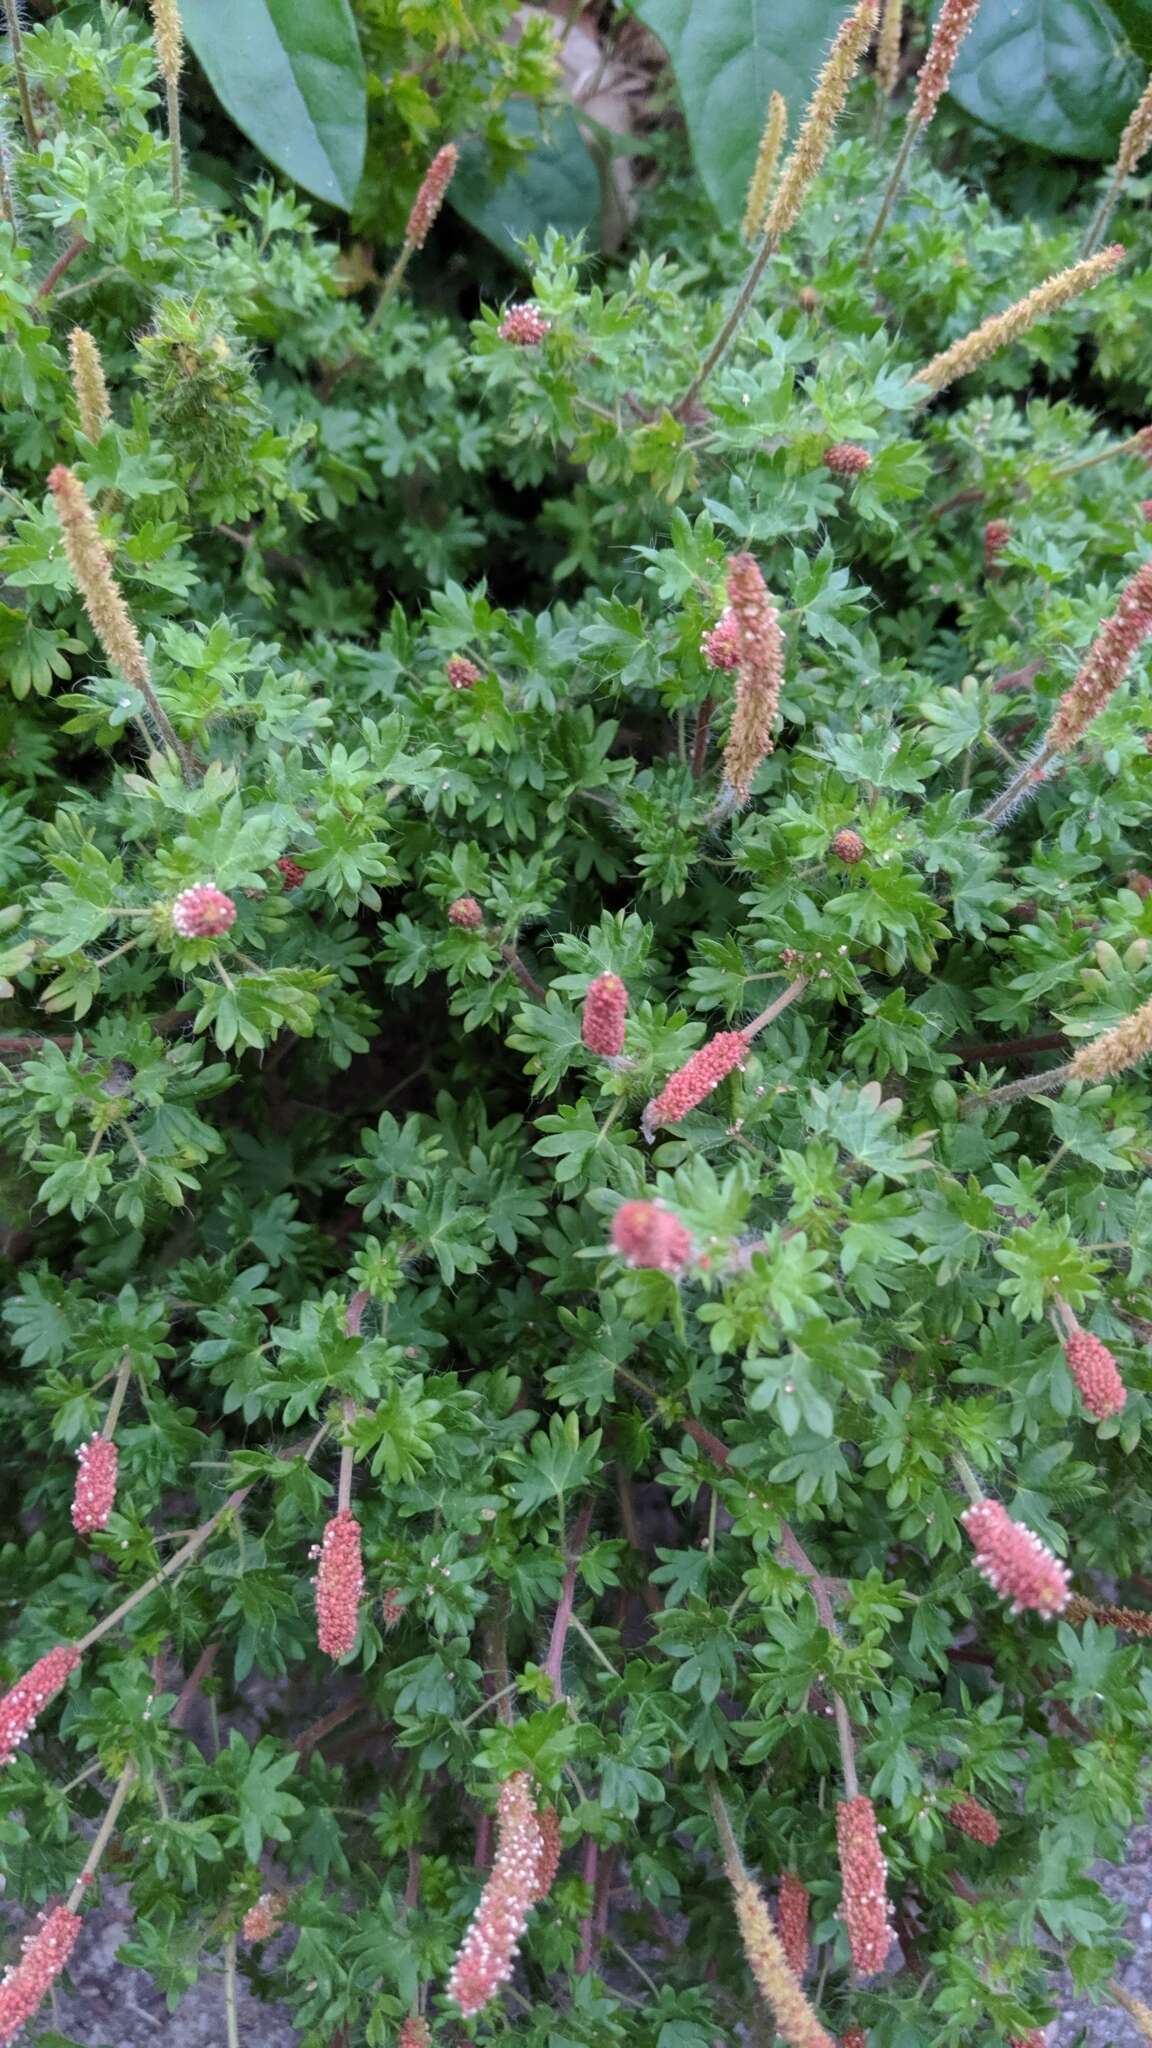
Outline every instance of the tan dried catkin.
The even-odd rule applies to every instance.
[[[95,443],[100,439],[104,426],[112,415],[100,352],[94,337],[84,328],[77,326],[71,330],[68,340],[72,382],[80,427],[87,439]]]
[[[903,33],[904,0],[883,0],[875,67],[877,82],[884,95],[890,98],[898,85]]]
[[[782,94],[777,90],[772,91],[752,177],[749,184],[742,230],[745,242],[752,242],[762,233],[772,185],[787,126],[787,106]]]
[[[1127,123],[1120,141],[1114,173],[1114,180],[1118,185],[1130,175],[1152,144],[1152,76]]]
[[[853,78],[878,22],[879,0],[860,0],[841,25],[819,77],[793,150],[786,161],[766,224],[766,234],[774,246],[795,223],[809,190],[822,165]]]
[[[175,90],[182,69],[184,40],[179,11],[178,0],[149,0],[153,26],[153,40],[160,72],[167,86]]]
[[[1152,1052],[1152,998],[1121,1023],[1086,1042],[1074,1055],[1068,1070],[1070,1079],[1097,1082],[1113,1078],[1149,1057]]]
[[[994,315],[932,359],[912,380],[927,386],[934,395],[973,370],[1015,340],[1037,322],[1096,285],[1118,268],[1128,252],[1122,244],[1114,244],[1054,275],[1003,312]]]

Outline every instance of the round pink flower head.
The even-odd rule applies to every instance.
[[[808,1963],[809,1947],[809,1895],[806,1887],[792,1871],[786,1871],[782,1877],[778,1893],[776,1915],[778,1929],[789,1967],[798,1980],[803,1978]]]
[[[1034,1532],[1011,1519],[1001,1504],[986,1498],[970,1507],[959,1519],[975,1549],[975,1567],[994,1589],[1010,1602],[1010,1613],[1030,1610],[1049,1616],[1061,1612],[1069,1599],[1070,1580],[1068,1571]]]
[[[1064,1341],[1064,1355],[1069,1370],[1079,1389],[1085,1410],[1097,1420],[1103,1420],[1122,1411],[1126,1402],[1126,1389],[1113,1354],[1103,1342],[1090,1332],[1078,1327]]]
[[[80,1652],[70,1645],[55,1647],[37,1662],[0,1701],[0,1765],[10,1763],[17,1747],[33,1729],[43,1708],[59,1693],[80,1662]]]
[[[0,1983],[0,2042],[8,2046],[35,2015],[69,1961],[81,1928],[81,1918],[63,1905],[55,1909],[23,1943],[20,1959],[6,1971]]]
[[[613,1249],[632,1266],[654,1269],[677,1275],[693,1256],[694,1246],[690,1233],[678,1219],[654,1203],[638,1200],[623,1203],[613,1219],[612,1234]]]
[[[839,442],[827,448],[823,454],[823,461],[827,469],[833,474],[849,476],[859,475],[872,467],[872,455],[863,446],[849,442]]]
[[[243,1919],[241,1930],[243,1941],[252,1944],[269,1940],[279,1929],[282,1923],[284,1907],[284,1900],[282,1894],[266,1891],[247,1911]]]
[[[363,1588],[360,1524],[349,1510],[342,1510],[327,1523],[319,1550],[319,1563],[315,1584],[319,1648],[336,1661],[349,1654],[355,1646],[359,1622],[359,1606]]]
[[[422,182],[411,210],[405,232],[405,245],[411,249],[422,249],[428,234],[442,207],[446,193],[458,163],[458,150],[454,144],[448,143],[441,148],[434,157]]]
[[[450,1974],[447,1992],[465,2018],[479,2012],[509,1978],[529,1915],[539,1895],[539,1874],[544,1842],[528,1773],[519,1771],[503,1785],[497,1807],[497,1846],[493,1867]]]
[[[619,977],[611,973],[605,973],[592,980],[587,989],[583,1008],[581,1033],[584,1046],[593,1053],[616,1058],[623,1050],[628,1000],[626,987]]]
[[[972,1796],[963,1796],[952,1803],[948,1810],[948,1818],[951,1824],[974,1840],[986,1846],[995,1846],[1000,1836],[1000,1825],[995,1815]]]
[[[447,916],[450,923],[459,928],[469,930],[478,930],[483,927],[484,917],[481,907],[475,898],[470,896],[464,896],[457,899],[448,907]]]
[[[727,1075],[742,1064],[748,1052],[748,1041],[741,1032],[724,1032],[716,1035],[669,1078],[660,1094],[648,1106],[643,1120],[646,1131],[650,1132],[662,1125],[677,1123],[708,1096]]]
[[[71,1511],[72,1523],[79,1534],[89,1534],[106,1528],[114,1504],[117,1478],[118,1452],[114,1441],[101,1434],[97,1434],[79,1448],[77,1455],[79,1462]]]
[[[522,302],[508,307],[500,323],[499,334],[501,339],[519,346],[537,346],[551,330],[551,323],[533,302]]]
[[[723,671],[732,671],[738,666],[740,658],[739,632],[732,609],[728,607],[724,610],[716,624],[702,636],[700,646],[701,654],[712,668]]]
[[[188,939],[221,936],[230,929],[236,918],[236,906],[233,900],[211,883],[203,883],[186,889],[175,898],[171,911],[172,923],[179,937]]]
[[[847,1929],[854,1967],[864,1975],[875,1975],[884,1966],[892,1941],[886,1885],[888,1868],[880,1846],[875,1813],[871,1800],[862,1794],[837,1805],[838,1856],[842,1881],[841,1916]]]
[[[457,654],[450,657],[446,664],[446,676],[453,689],[464,690],[473,688],[482,678],[482,670],[467,656]]]

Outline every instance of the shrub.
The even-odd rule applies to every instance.
[[[289,2005],[305,2048],[457,2040],[460,2012],[536,2046],[707,2048],[769,2006],[784,2039],[946,2047],[1033,2037],[1055,2010],[1059,1968],[1102,1997],[1123,1952],[1118,1911],[1086,1874],[1144,1810],[1148,1383],[1149,718],[1146,487],[1147,229],[1120,192],[1113,246],[1078,267],[1074,228],[1011,220],[933,165],[930,131],[897,189],[870,77],[831,124],[875,9],[860,0],[748,253],[734,221],[595,275],[558,235],[530,247],[531,298],[430,312],[406,286],[357,294],[304,208],[270,185],[224,200],[191,159],[177,204],[143,22],[117,9],[37,27],[23,42],[39,142],[11,141],[1,242],[5,483],[1,1132],[4,1159],[8,1634],[0,1722],[7,1898],[20,1908],[0,2014],[8,2039],[68,1962],[113,1838],[134,1921],[124,1956],[178,1999],[205,1969]]]

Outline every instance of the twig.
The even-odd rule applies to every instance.
[[[35,296],[38,301],[49,296],[58,281],[80,254],[84,252],[90,245],[86,237],[76,236],[46,274],[37,289]]]
[[[68,1897],[67,1907],[70,1912],[75,1913],[90,1886],[114,1831],[119,1815],[129,1791],[138,1774],[135,1760],[131,1759],[124,1767],[81,1871]]]
[[[235,1932],[227,1937],[224,1949],[224,1991],[227,2037],[227,2048],[240,2048],[240,2038],[238,2014],[237,1961],[237,1945]]]
[[[535,999],[542,1002],[546,1000],[546,990],[532,975],[521,959],[515,947],[510,944],[502,944],[499,949],[501,957],[525,990]]]
[[[101,1433],[105,1438],[111,1439],[114,1435],[122,1406],[133,1371],[131,1355],[126,1351],[121,1360],[109,1405],[102,1428]]]
[[[29,145],[34,149],[38,147],[40,139],[34,116],[24,54],[23,33],[19,18],[19,0],[4,0],[4,10],[11,46],[11,52],[22,119]]]
[[[212,1671],[221,1645],[215,1641],[210,1641],[201,1652],[182,1688],[169,1720],[169,1726],[176,1728],[181,1728],[193,1700]]]

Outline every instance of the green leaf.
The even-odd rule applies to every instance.
[[[234,0],[225,8],[215,0],[184,0],[181,12],[188,39],[225,110],[267,159],[315,196],[345,211],[351,208],[360,179],[366,144],[366,77],[353,15],[347,0],[309,0],[305,7],[292,0]]]
[[[707,0],[642,0],[634,11],[662,43],[672,63],[684,108],[694,160],[706,190],[720,217],[730,224],[740,221],[772,90],[780,90],[788,105],[790,135],[795,135],[814,77],[847,10],[843,0]]]
[[[950,88],[966,112],[986,125],[1023,142],[1065,155],[1095,159],[1112,159],[1124,122],[1144,84],[1142,73],[1112,12],[1098,0],[1034,0],[1022,8],[1016,0],[982,0],[971,30],[961,46]]]
[[[477,140],[464,144],[450,190],[450,202],[458,214],[520,267],[526,268],[522,243],[531,236],[541,240],[551,227],[570,241],[587,234],[596,242],[600,207],[600,181],[572,109],[566,108],[542,131],[539,110],[531,102],[513,101],[506,110],[506,124],[513,134],[536,141],[523,167],[514,167],[500,185],[493,186],[487,150]]]

